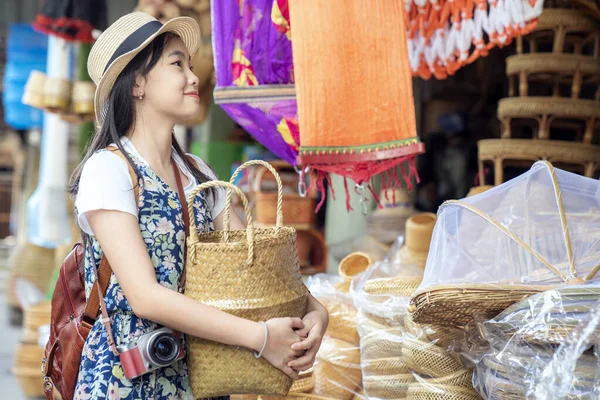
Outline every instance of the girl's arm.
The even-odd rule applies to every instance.
[[[86,213],[90,225],[113,270],[122,289],[134,312],[138,317],[154,321],[160,324],[190,335],[230,345],[241,346],[257,351],[261,350],[265,339],[263,326],[258,323],[231,315],[193,300],[173,290],[164,287],[157,282],[154,266],[149,258],[146,246],[141,236],[137,219],[133,215],[118,211],[99,210]],[[294,331],[304,326],[299,318],[284,318],[267,321],[269,334],[266,349],[263,355],[269,362],[295,379],[297,375],[287,364],[301,353],[291,349],[292,344],[299,342],[300,338]]]

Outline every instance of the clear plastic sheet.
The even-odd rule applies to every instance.
[[[470,346],[464,350],[477,366],[476,383],[478,391],[489,399],[596,399],[600,399],[600,358],[598,352],[600,345],[600,283],[584,285],[575,285],[548,291],[530,297],[511,306],[492,320],[478,323],[478,329],[468,342]]]
[[[600,230],[590,228],[600,226],[600,181],[550,167],[545,162],[536,162],[529,171],[518,177],[478,195],[464,199],[459,202],[446,202],[439,210],[423,281],[419,291],[439,285],[462,284],[554,285],[562,284],[575,277],[586,278],[600,262]],[[477,208],[491,219],[497,221],[512,237],[482,216],[475,213],[461,204]],[[566,227],[561,218],[560,203],[564,206]],[[553,176],[558,184],[558,193],[553,184]],[[552,271],[542,260],[546,261],[556,272]],[[566,241],[567,236],[570,242],[570,251]]]
[[[362,374],[360,364],[360,354],[359,339],[357,329],[356,309],[352,300],[352,293],[341,292],[338,288],[343,281],[341,277],[322,274],[318,274],[308,278],[307,286],[311,292],[329,311],[329,323],[328,330],[317,355],[312,376],[312,394],[332,399],[347,400],[362,399]]]
[[[377,262],[358,278],[353,281],[352,288],[357,314],[358,330],[360,337],[361,357],[364,391],[368,399],[380,400],[389,399],[479,399],[472,385],[472,371],[467,368],[457,354],[451,350],[458,347],[456,343],[464,341],[465,333],[462,329],[432,325],[415,324],[408,310],[411,294],[418,286],[422,278],[423,271],[414,265],[389,262]]]
[[[463,326],[480,317],[491,318],[522,298],[567,284],[574,284],[597,279],[600,263],[600,181],[557,169],[544,160],[535,163],[529,171],[505,183],[480,194],[458,201],[449,201],[440,207],[427,260],[423,281],[413,297],[412,311],[417,321],[443,323],[448,325]]]

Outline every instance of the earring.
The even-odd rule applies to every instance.
[[[144,96],[143,92],[140,92],[139,96],[139,100],[142,100],[143,98],[143,94]]]

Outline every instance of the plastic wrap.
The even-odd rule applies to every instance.
[[[493,319],[479,324],[478,335],[471,338],[470,343],[478,345],[468,349],[469,356],[477,363],[476,381],[478,390],[489,399],[517,398],[530,399],[600,399],[600,360],[598,353],[600,342],[600,283],[588,285],[575,285],[544,292],[516,303]]]
[[[364,392],[368,399],[475,399],[479,398],[472,385],[472,371],[466,368],[462,361],[452,349],[456,347],[456,342],[464,340],[465,334],[462,329],[432,325],[423,325],[415,323],[408,311],[411,295],[421,282],[423,271],[415,265],[386,262],[377,262],[353,282],[351,290],[357,310],[358,331],[360,336],[361,362],[363,377]]]
[[[357,330],[357,313],[352,298],[352,293],[343,292],[338,289],[344,281],[341,277],[321,274],[308,277],[307,286],[311,292],[329,311],[329,323],[327,332],[317,356],[312,375],[312,394],[331,399],[347,400],[360,399],[362,390],[362,375],[360,363],[360,355],[359,338]]]
[[[413,299],[416,309],[418,321],[443,320],[449,324],[463,325],[469,322],[468,314],[477,311],[493,316],[524,296],[536,293],[569,283],[576,283],[595,278],[600,262],[600,231],[596,228],[600,223],[600,181],[557,169],[547,162],[536,162],[528,172],[488,191],[459,201],[449,201],[440,207],[423,280]]]

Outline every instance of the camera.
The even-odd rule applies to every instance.
[[[168,328],[161,328],[140,336],[134,341],[126,345],[122,345],[117,348],[125,376],[129,380],[135,378],[159,368],[167,366],[178,360],[184,358],[185,354],[183,345],[180,334]]]

